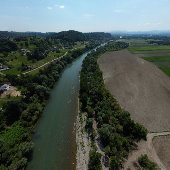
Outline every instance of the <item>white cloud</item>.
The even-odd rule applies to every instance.
[[[87,14],[89,13],[82,15],[85,17],[93,17],[95,15],[91,14]]]
[[[55,6],[59,8],[64,9],[66,7],[64,5],[60,5],[56,4]]]
[[[60,6],[58,7],[62,9],[66,7],[64,5],[60,5]]]
[[[52,10],[53,8],[49,6],[47,8],[48,10]]]
[[[143,24],[144,26],[151,25],[153,23],[147,22]]]
[[[119,9],[116,9],[112,12],[117,13],[123,13],[123,10]]]
[[[159,22],[154,24],[157,26],[162,24]]]

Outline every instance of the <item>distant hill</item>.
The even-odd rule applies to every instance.
[[[87,39],[99,40],[106,39],[111,39],[112,37],[110,33],[98,32],[94,32],[90,33],[86,33],[84,34]]]
[[[70,41],[74,42],[79,41],[84,41],[86,39],[85,35],[81,32],[76,31],[72,30],[68,30],[70,31],[64,31],[57,33],[49,35],[48,38],[57,39],[61,39],[66,41]]]
[[[73,42],[80,41],[92,40],[96,40],[111,39],[112,37],[110,33],[99,32],[85,33],[80,32],[72,30],[68,30],[70,31],[64,31],[57,33],[49,35],[48,37],[54,39],[61,39],[67,41]]]

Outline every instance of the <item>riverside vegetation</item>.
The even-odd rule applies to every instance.
[[[123,49],[128,47],[128,44],[123,42],[109,42],[106,46],[98,48],[96,51],[94,51],[87,56],[83,63],[80,79],[80,118],[82,114],[87,113],[86,125],[86,129],[88,134],[91,139],[91,143],[92,148],[89,154],[89,170],[98,170],[102,169],[101,162],[101,155],[98,151],[94,140],[96,135],[95,130],[93,124],[97,121],[97,132],[99,135],[99,139],[101,143],[100,147],[101,149],[109,159],[109,167],[112,169],[117,170],[123,167],[123,163],[128,156],[128,154],[134,143],[142,139],[146,140],[147,130],[143,126],[139,124],[134,122],[130,117],[130,113],[122,109],[116,100],[105,87],[103,78],[97,62],[98,57],[102,54],[108,51],[114,51]]]

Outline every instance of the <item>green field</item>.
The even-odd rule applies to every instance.
[[[144,56],[146,57],[141,57],[144,59],[151,62],[161,62],[170,61],[170,56]]]
[[[138,47],[136,46],[132,46],[127,48],[129,49],[127,50],[132,51],[148,51],[161,50],[170,50],[170,46],[142,46]]]
[[[158,66],[161,70],[169,76],[170,76],[170,55],[167,53],[169,52],[164,50],[170,50],[170,46],[148,46],[144,45],[146,46],[132,46],[128,47],[128,50],[133,54],[140,54],[145,55],[142,58],[147,61],[151,62]],[[158,50],[160,55],[161,56],[155,56],[153,55],[158,54]],[[144,52],[146,51],[151,51],[145,54]],[[135,45],[139,44],[138,43],[137,41]],[[150,56],[151,55],[153,56]]]
[[[130,46],[148,46],[149,44],[148,45],[148,40],[142,39],[126,39],[123,41],[130,44]]]
[[[160,66],[159,68],[169,76],[170,76],[170,65],[169,67],[167,66]]]
[[[165,73],[169,76],[170,76],[170,56],[157,56],[153,57],[155,56],[150,57],[146,56],[148,57],[141,57],[144,59],[155,64],[156,65]]]

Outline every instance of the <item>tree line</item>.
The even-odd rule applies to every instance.
[[[147,131],[143,126],[133,121],[130,116],[130,113],[122,109],[116,100],[105,87],[103,79],[102,73],[99,68],[97,61],[99,56],[107,51],[113,51],[123,49],[128,47],[128,44],[121,42],[109,42],[106,46],[102,47],[91,53],[84,60],[80,76],[80,94],[81,110],[82,114],[87,113],[86,127],[88,130],[89,136],[94,143],[95,133],[93,127],[93,121],[95,120],[97,123],[97,131],[99,134],[102,145],[102,148],[106,155],[109,159],[110,167],[115,170],[122,169],[123,163],[128,156],[129,151],[135,142],[142,139],[146,139]],[[101,165],[100,161],[101,155],[97,151],[95,146],[90,153],[89,169],[97,170],[101,170]]]

